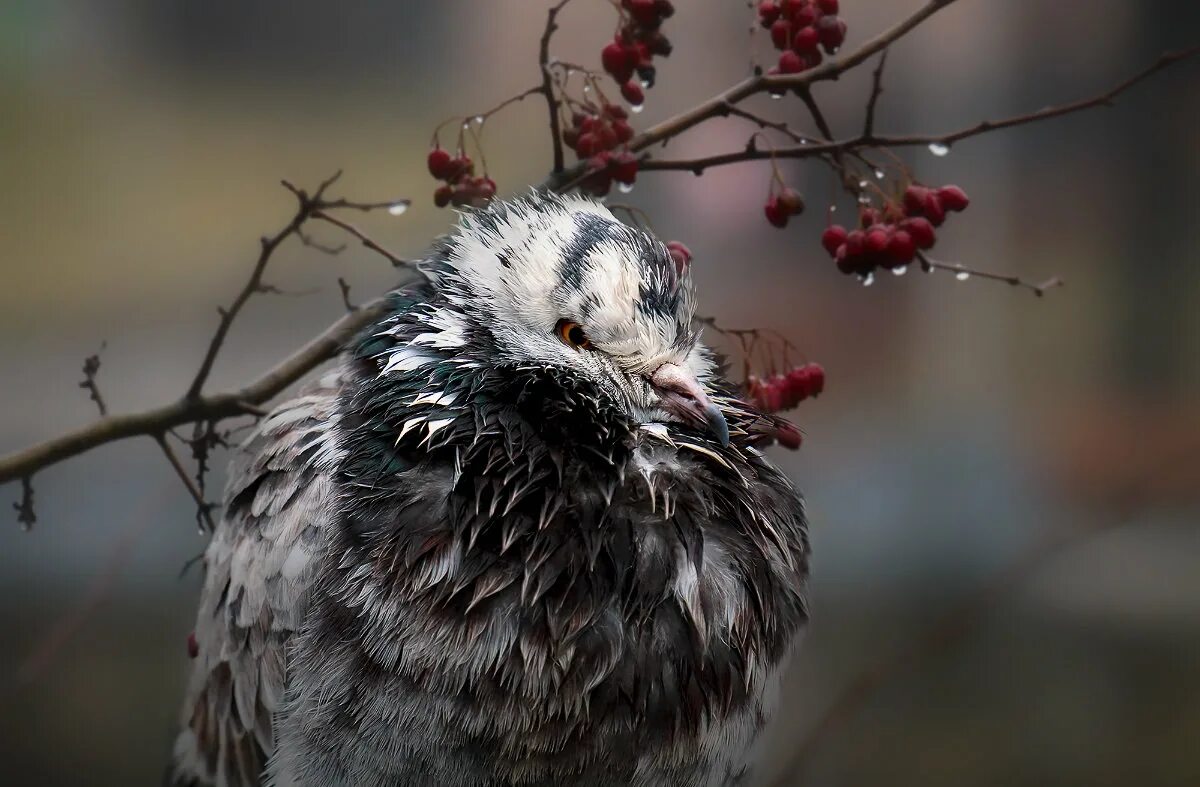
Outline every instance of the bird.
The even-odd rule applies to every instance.
[[[344,346],[334,366],[262,419],[233,455],[221,517],[204,554],[205,573],[191,646],[194,655],[167,780],[176,786],[349,785],[368,787],[719,787],[750,784],[759,734],[778,704],[779,680],[806,626],[810,548],[803,496],[764,452],[791,424],[754,409],[724,375],[722,358],[703,344],[692,267],[646,230],[619,221],[606,205],[587,197],[533,192],[468,212],[421,259],[417,279],[387,294],[385,315]]]

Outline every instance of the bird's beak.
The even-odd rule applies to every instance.
[[[694,375],[680,366],[672,363],[664,363],[651,374],[649,380],[659,395],[661,408],[679,417],[686,423],[706,429],[724,446],[729,445],[729,430],[724,415],[716,405],[710,402],[701,385]]]

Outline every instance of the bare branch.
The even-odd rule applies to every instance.
[[[338,277],[337,281],[341,294],[342,302],[345,307],[347,312],[354,312],[358,307],[351,303],[349,296],[351,287],[348,282],[342,277]]]
[[[211,511],[215,504],[210,503],[205,500],[203,492],[188,474],[178,456],[168,442],[165,433],[155,434],[155,440],[163,452],[168,462],[187,490],[197,507],[197,519],[203,529],[210,533],[214,530],[215,525],[211,517]]]
[[[30,476],[36,471],[110,442],[137,436],[156,436],[169,429],[201,420],[221,420],[232,416],[263,413],[259,405],[266,403],[317,366],[335,356],[343,344],[385,312],[384,299],[375,299],[339,319],[284,360],[242,388],[226,392],[180,399],[170,404],[133,414],[107,416],[87,426],[0,458],[0,484]],[[24,524],[26,511],[32,516],[32,496],[30,492],[29,506],[17,505]]]
[[[261,291],[262,277],[273,253],[292,234],[297,233],[302,225],[319,206],[325,190],[342,175],[339,171],[321,183],[313,196],[309,197],[303,190],[297,189],[285,180],[282,184],[295,195],[299,203],[297,211],[285,227],[272,236],[261,238],[259,255],[245,284],[230,306],[219,309],[220,321],[198,370],[184,396],[185,400],[198,397],[211,372],[216,359],[222,348],[229,331],[244,305],[256,293]]]
[[[297,235],[302,244],[306,246],[331,256],[337,256],[345,250],[346,244],[340,244],[336,246],[329,246],[321,243],[315,240],[305,232],[298,230]]]
[[[631,141],[630,148],[637,151],[675,136],[687,129],[709,118],[720,114],[722,107],[738,103],[752,95],[769,90],[779,91],[806,87],[818,81],[830,80],[855,67],[892,44],[935,13],[952,4],[955,0],[931,0],[925,6],[900,23],[871,40],[852,53],[827,61],[821,66],[797,74],[776,76],[756,75],[742,81],[687,111],[647,129]]]
[[[538,63],[542,79],[540,89],[546,100],[549,118],[549,127],[553,152],[552,177],[563,171],[564,165],[564,156],[559,114],[559,103],[554,92],[553,79],[550,68],[550,58],[549,49],[552,37],[558,26],[556,20],[558,14],[570,0],[560,0],[548,10],[546,24],[539,43]]]
[[[1040,283],[1029,282],[1019,277],[996,273],[973,268],[957,263],[942,262],[930,259],[927,255],[919,252],[917,256],[924,272],[931,272],[935,270],[943,270],[953,272],[959,280],[965,281],[972,277],[982,278],[1006,283],[1012,286],[1028,289],[1038,297],[1043,297],[1047,290],[1063,286],[1065,282],[1057,277],[1052,277]]]
[[[101,366],[100,356],[106,347],[103,341],[99,350],[94,354],[86,357],[82,369],[84,380],[79,383],[79,387],[88,391],[90,399],[96,404],[101,416],[107,415],[107,407],[97,384],[96,377]]]
[[[394,267],[403,267],[412,263],[396,255],[384,248],[356,227],[323,211],[316,211],[312,213],[312,217],[335,225],[359,239],[362,245],[380,254],[389,260]]]
[[[881,55],[877,66],[873,73],[872,80],[872,90],[868,101],[864,125],[863,137],[869,137],[873,135],[877,103],[883,91],[883,76],[887,61],[889,50],[885,48]]]
[[[22,490],[20,501],[13,503],[13,507],[17,512],[17,518],[23,530],[31,530],[37,519],[34,504],[34,493],[31,475],[26,475],[21,478]]]
[[[1200,46],[1188,50],[1163,54],[1151,65],[1107,91],[1094,97],[998,120],[984,121],[964,129],[940,134],[895,136],[867,134],[847,139],[768,150],[748,147],[742,150],[685,160],[646,159],[639,163],[639,171],[688,171],[698,174],[711,167],[765,159],[799,159],[852,152],[866,148],[892,148],[922,146],[937,144],[949,145],[964,139],[999,130],[1043,121],[1101,106],[1110,106],[1117,97],[1153,74],[1174,64],[1200,54]]]

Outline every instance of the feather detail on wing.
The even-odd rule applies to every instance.
[[[301,624],[309,584],[324,540],[337,450],[332,433],[340,377],[333,372],[264,418],[233,458],[222,518],[205,553],[205,579],[194,633],[198,647],[174,751],[173,785],[256,786],[274,745],[272,719],[285,691],[288,640]]]

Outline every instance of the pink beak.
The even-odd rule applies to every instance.
[[[650,376],[650,381],[661,397],[661,407],[681,418],[684,422],[707,430],[724,446],[729,445],[729,432],[727,423],[721,410],[710,401],[695,376],[680,366],[672,363],[663,363]]]

